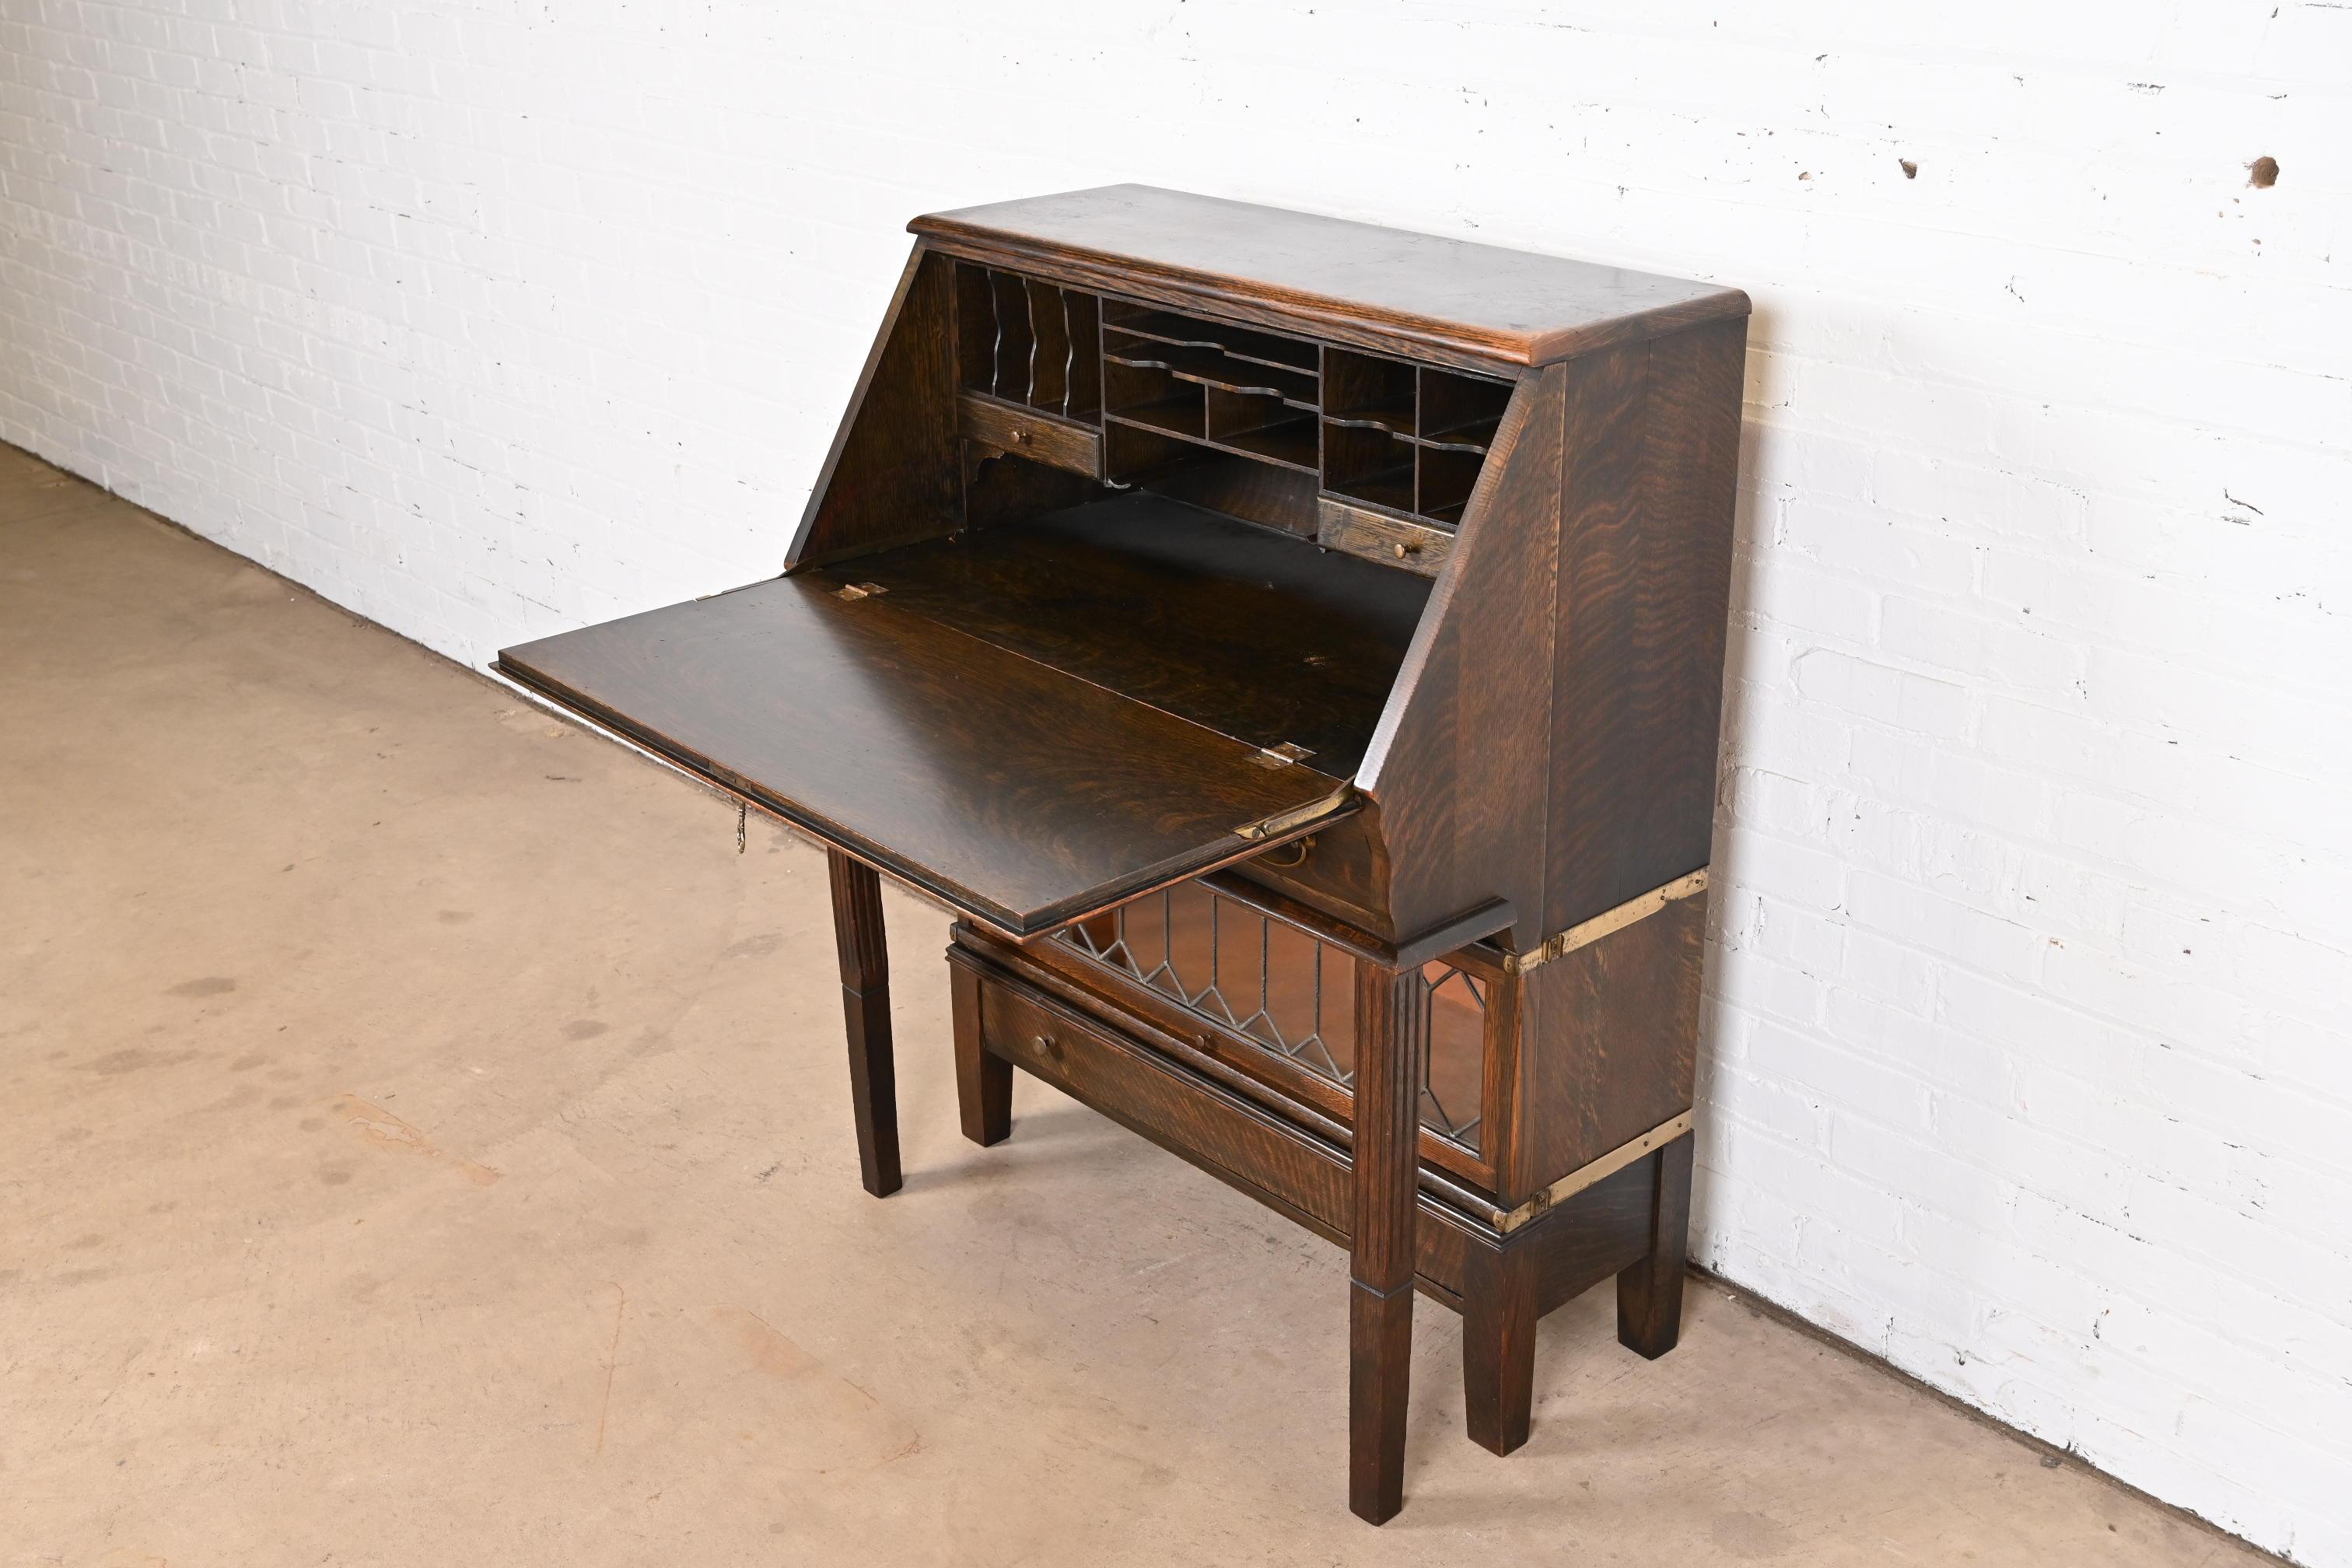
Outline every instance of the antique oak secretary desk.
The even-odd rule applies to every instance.
[[[505,650],[508,675],[827,843],[864,1184],[880,1196],[900,1184],[879,871],[950,907],[954,1055],[964,1132],[984,1146],[1008,1136],[1013,1067],[1040,1077],[1349,1250],[1349,1504],[1376,1523],[1400,1508],[1411,1319],[1415,1290],[1461,1312],[1470,1435],[1500,1454],[1527,1437],[1538,1317],[1613,1274],[1623,1343],[1654,1358],[1677,1338],[1691,1164],[1690,1126],[1748,298],[1722,288],[1133,185],[928,216],[780,578]]]

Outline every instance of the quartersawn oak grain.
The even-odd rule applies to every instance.
[[[1181,502],[1139,490],[1097,503],[855,560],[828,574],[834,582],[883,585],[894,605],[1261,747],[1304,746],[1315,769],[1343,779],[1355,772],[1429,594],[1425,580],[1369,563],[1325,558],[1290,540]]]
[[[964,255],[1102,288],[1161,289],[1226,302],[1238,315],[1410,354],[1532,366],[1680,327],[1748,314],[1748,298],[1738,289],[1576,260],[1139,184],[1118,184],[927,215],[910,222],[909,230]]]
[[[834,559],[948,531],[959,524],[953,413],[954,368],[950,322],[950,261],[920,248],[910,258],[787,552],[787,563]]]
[[[847,600],[820,577],[784,578],[504,650],[500,669],[1015,936],[1039,932],[1160,883],[1213,867],[1254,849],[1234,830],[1336,795],[1343,784],[1304,764],[1265,768],[1255,748],[893,606],[886,594]]]

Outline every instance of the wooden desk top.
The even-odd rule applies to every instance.
[[[891,604],[1260,748],[1303,746],[1318,772],[1349,779],[1360,765],[1430,593],[1430,580],[1351,557],[1327,553],[1213,512],[1141,490],[1034,519],[856,558],[821,571],[831,582],[885,585]]]
[[[911,232],[1010,268],[1074,266],[1094,284],[1116,289],[1150,282],[1288,312],[1297,327],[1342,333],[1351,325],[1395,334],[1420,346],[1517,365],[1535,365],[1700,322],[1748,314],[1749,299],[1738,289],[1546,255],[1138,184],[1119,184],[927,215],[909,223]]]
[[[1016,938],[1032,936],[1161,885],[1258,851],[1358,809],[1346,784],[1305,763],[1269,767],[1260,749],[892,604],[889,593],[849,597],[822,573],[762,583],[504,650],[500,670]],[[1243,830],[1294,816],[1297,821],[1253,838]]]

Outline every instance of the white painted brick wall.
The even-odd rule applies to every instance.
[[[922,209],[1137,178],[1725,280],[1756,296],[1698,1216],[1706,1263],[1972,1403],[2306,1564],[2352,1565],[2352,8],[2305,0],[1696,6],[1672,0],[1356,5],[1244,0],[979,7],[897,0],[820,11],[734,0],[0,0],[0,434],[471,664],[505,642],[751,580],[774,570]]]

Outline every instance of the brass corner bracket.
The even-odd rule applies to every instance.
[[[1507,1235],[1540,1215],[1550,1208],[1693,1131],[1693,1112],[1687,1110],[1592,1161],[1540,1191],[1513,1209],[1495,1212],[1491,1219],[1498,1231]]]
[[[1506,956],[1506,968],[1514,973],[1524,973],[1594,942],[1653,915],[1675,901],[1704,892],[1708,885],[1708,868],[1702,868],[1557,933],[1525,953]]]

